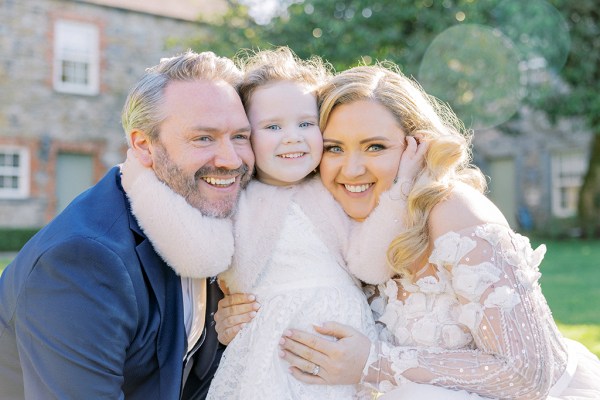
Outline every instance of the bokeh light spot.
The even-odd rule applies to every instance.
[[[312,32],[313,37],[318,38],[320,38],[322,35],[322,30],[319,28],[314,28]]]
[[[505,122],[517,111],[524,93],[520,82],[519,55],[511,41],[500,32],[484,26],[469,24],[453,26],[444,31],[435,38],[428,48],[421,63],[418,75],[419,81],[427,92],[449,103],[468,128],[478,129],[490,128]]]

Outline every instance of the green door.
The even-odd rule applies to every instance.
[[[59,153],[57,157],[56,170],[56,196],[57,202],[56,213],[58,214],[80,193],[93,185],[93,158],[91,155],[70,153]]]
[[[515,162],[513,158],[499,158],[490,161],[490,173],[489,192],[488,196],[503,213],[511,227],[516,229],[517,227],[516,180]]]

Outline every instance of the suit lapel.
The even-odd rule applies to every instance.
[[[156,352],[159,366],[160,384],[160,398],[175,398],[179,396],[179,391],[174,391],[181,380],[183,364],[183,359],[186,347],[186,336],[184,330],[182,293],[180,279],[163,261],[154,250],[149,240],[144,235],[132,216],[131,228],[144,238],[136,249],[143,270],[148,280],[151,289],[155,296],[160,318],[159,330],[157,335]]]

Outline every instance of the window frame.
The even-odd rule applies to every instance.
[[[98,28],[95,24],[58,18],[54,23],[53,88],[59,92],[86,95],[95,95],[99,94],[100,46],[100,33]],[[82,73],[86,82],[70,82],[62,80],[65,72],[64,62],[72,63],[73,70],[69,76],[81,74],[77,68],[83,66],[88,68]],[[70,44],[72,49],[67,49]],[[77,41],[72,39],[78,37]]]
[[[19,166],[12,166],[0,165],[0,176],[9,177],[17,177],[18,181],[17,188],[8,188],[0,187],[0,199],[20,199],[27,198],[30,193],[30,153],[29,149],[25,147],[15,146],[0,145],[0,153],[7,155],[11,154],[13,155],[18,154],[19,158]]]
[[[564,151],[552,153],[551,160],[551,179],[552,193],[551,200],[552,214],[556,217],[564,218],[576,216],[578,211],[579,193],[587,167],[587,160],[585,151]]]

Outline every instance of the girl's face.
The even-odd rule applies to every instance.
[[[319,165],[323,150],[323,140],[318,124],[318,111],[315,97],[306,86],[291,82],[277,82],[256,89],[251,96],[247,113],[252,129],[251,140],[256,160],[257,177],[263,183],[280,186],[298,183]]]
[[[377,205],[381,194],[390,188],[397,174],[401,157],[405,144],[405,134],[390,111],[382,105],[374,101],[359,100],[348,104],[337,105],[331,112],[323,133],[324,151],[320,166],[320,173],[323,183],[351,218],[361,221],[365,219]]]

